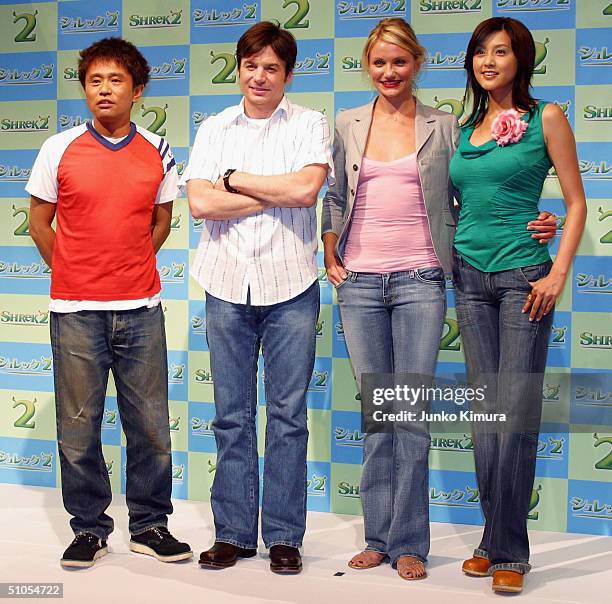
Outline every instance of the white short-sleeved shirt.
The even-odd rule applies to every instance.
[[[200,241],[190,273],[207,292],[225,301],[245,304],[249,292],[252,305],[271,305],[292,299],[307,289],[317,278],[316,254],[318,247],[316,211],[315,206],[307,208],[271,208],[247,217],[223,220],[204,220]],[[180,181],[181,186],[191,179],[203,179],[214,183],[228,168],[259,175],[272,175],[296,172],[310,164],[328,164],[330,178],[334,178],[328,121],[323,114],[294,104],[284,97],[273,113],[267,120],[252,120],[245,115],[243,102],[205,120],[199,128],[189,163]]]
[[[51,137],[44,142],[33,166],[29,180],[25,188],[28,193],[50,203],[57,203],[58,193],[57,170],[62,156],[70,143],[83,133],[87,127],[86,123]],[[160,303],[160,293],[158,292],[152,296],[138,299],[105,301],[93,300],[67,300],[55,298],[50,299],[49,309],[53,312],[63,313],[76,312],[84,310],[129,310],[139,308],[144,306],[153,307]],[[167,169],[159,187],[155,204],[163,204],[174,200],[178,193],[178,177],[173,156],[168,143],[162,138],[136,125],[136,130],[155,146],[160,149],[160,154]],[[132,135],[118,138],[102,137],[112,145],[117,145]]]

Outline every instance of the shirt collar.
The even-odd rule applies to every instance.
[[[273,112],[270,117],[271,118],[278,114],[279,116],[284,113],[285,116],[288,116],[290,109],[290,102],[285,94]],[[243,96],[238,106],[238,112],[236,118],[242,117],[247,118],[244,108],[244,98]]]

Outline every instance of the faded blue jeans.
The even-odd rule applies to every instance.
[[[363,373],[406,373],[434,376],[446,308],[444,273],[440,267],[414,270],[384,274],[348,272],[348,278],[337,286],[337,294],[347,346],[359,388]],[[365,436],[363,464],[360,492],[364,516],[366,549],[384,553],[394,567],[401,556],[413,556],[425,562],[429,551],[429,521],[428,458],[430,439],[428,432],[409,431],[400,433],[372,433]]]
[[[129,514],[129,529],[131,534],[141,533],[155,526],[167,526],[167,515],[172,514],[171,493],[171,448],[168,411],[167,361],[163,311],[161,306],[123,311],[83,311],[71,313],[51,313],[51,340],[53,355],[58,441],[64,507],[73,516],[70,523],[75,534],[89,532],[105,540],[113,529],[113,520],[105,512],[112,498],[110,481],[102,452],[101,427],[109,370],[113,372],[121,421],[127,442],[127,468],[126,497]]]
[[[306,396],[314,365],[317,320],[319,312],[319,286],[317,281],[300,295],[285,302],[267,306],[252,306],[248,298],[246,304],[233,304],[206,293],[206,321],[216,411],[213,426],[217,448],[217,461],[211,496],[217,541],[251,549],[258,548],[259,476],[256,428],[258,354],[261,346],[264,361],[267,420],[265,440],[262,505],[262,536],[266,547],[282,544],[300,548],[305,530],[306,515],[307,445],[308,436]]]
[[[535,472],[538,438],[538,427],[542,404],[542,388],[553,312],[538,321],[529,322],[529,314],[521,312],[532,283],[547,275],[552,265],[550,261],[537,265],[489,273],[481,272],[455,253],[453,278],[456,297],[456,308],[469,378],[476,383],[486,383],[488,388],[487,405],[490,411],[506,413],[510,417],[533,417],[535,422],[509,430],[500,425],[498,429],[486,428],[477,422],[472,425],[475,462],[481,505],[485,521],[483,537],[474,554],[491,560],[490,572],[501,569],[525,573],[530,570],[527,519]]]

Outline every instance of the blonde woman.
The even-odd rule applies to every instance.
[[[455,117],[422,104],[413,95],[415,79],[427,56],[410,25],[400,18],[382,19],[368,37],[361,60],[379,96],[371,103],[337,115],[334,148],[335,182],[324,198],[322,226],[327,276],[336,289],[346,341],[359,388],[363,373],[405,373],[433,376],[446,308],[445,273],[452,271],[452,242],[455,230],[455,212],[447,168],[459,138],[459,128]],[[403,579],[412,580],[426,578],[425,564],[429,549],[428,476],[429,435],[426,430],[366,434],[360,494],[364,513],[366,549],[352,558],[348,566],[358,569],[372,568],[387,560]],[[535,238],[550,237],[551,220],[544,224],[534,221],[531,226],[546,231]]]

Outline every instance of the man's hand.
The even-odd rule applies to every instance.
[[[326,178],[328,170],[327,164],[309,164],[295,172],[271,175],[260,175],[239,171],[233,172],[230,178],[230,184],[241,193],[263,201],[271,207],[310,207],[316,204],[318,194]],[[220,182],[216,181],[215,189]]]
[[[555,237],[557,229],[557,218],[554,214],[545,211],[540,213],[537,219],[527,223],[527,230],[538,231],[532,234],[531,237],[538,240],[540,244],[547,244]]]
[[[168,202],[160,204],[155,204],[152,217],[152,226],[151,233],[153,246],[156,254],[157,253],[169,235],[171,230],[171,226],[173,202]]]
[[[57,204],[49,202],[31,195],[29,222],[29,232],[41,256],[50,268],[52,264],[53,251],[56,233],[52,226],[55,215]]]
[[[223,175],[221,175],[214,184],[214,189],[220,191],[227,192],[225,188],[223,177]]]
[[[214,220],[227,220],[252,215],[265,210],[268,206],[261,201],[245,195],[229,193],[225,190],[222,177],[215,182],[202,179],[190,179],[187,183],[187,192],[190,209],[193,217]]]

